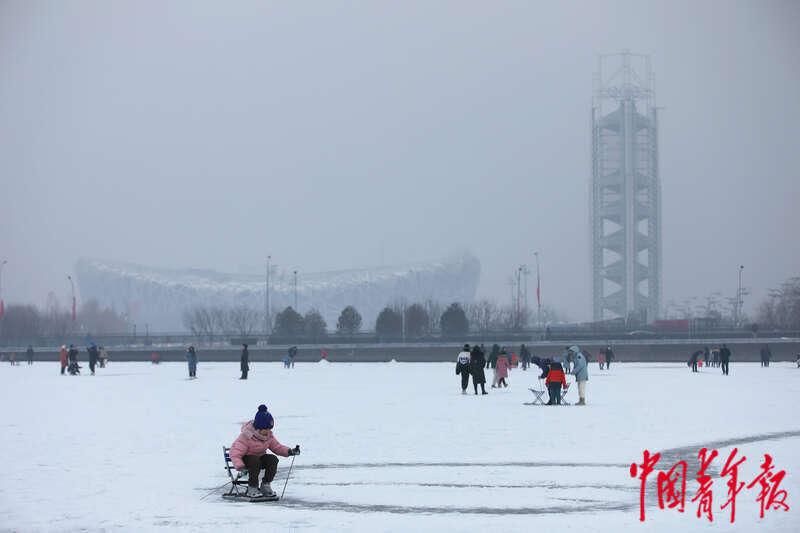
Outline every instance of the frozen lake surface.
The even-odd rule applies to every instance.
[[[728,378],[711,368],[694,375],[682,364],[620,364],[603,373],[591,364],[586,406],[543,407],[522,405],[533,398],[527,387],[538,386],[537,371],[512,370],[509,387],[483,396],[462,396],[453,363],[305,363],[287,371],[278,363],[254,363],[249,380],[239,381],[238,363],[204,363],[200,360],[197,380],[188,381],[185,364],[113,363],[90,377],[86,363],[81,376],[60,376],[57,362],[0,366],[2,401],[0,452],[4,467],[0,482],[0,531],[176,531],[484,531],[679,531],[800,532],[800,449],[800,420],[794,412],[800,392],[800,370],[785,362],[763,370],[756,364],[732,364]],[[282,502],[274,503],[229,502],[220,497],[226,479],[220,447],[230,445],[261,402],[275,415],[275,434],[284,445],[302,445]],[[766,452],[787,475],[780,488],[788,491],[789,512],[771,511],[759,520],[756,488],[739,493],[735,524],[729,524],[729,512],[718,508],[728,497],[719,470],[734,445],[747,457],[739,478],[750,482]],[[648,487],[647,522],[639,523],[639,481],[629,476],[629,464],[642,461],[643,449],[664,452],[659,468],[666,470],[679,458],[691,461],[685,513],[657,509],[654,487]],[[720,449],[720,456],[712,465],[715,515],[713,524],[695,517],[696,453],[704,445]],[[273,488],[281,492],[290,460],[282,458]]]

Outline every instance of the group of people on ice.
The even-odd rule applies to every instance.
[[[474,394],[479,395],[478,389],[480,385],[482,395],[489,394],[485,389],[486,378],[484,368],[494,368],[493,388],[508,387],[508,373],[511,366],[506,349],[495,345],[487,361],[482,346],[465,344],[457,356],[455,372],[460,378],[462,394],[467,394],[470,376],[472,379]],[[579,400],[577,405],[585,405],[586,382],[588,381],[588,362],[585,353],[577,346],[566,347],[563,357],[553,359],[534,357],[528,352],[528,363],[537,366],[543,371],[539,378],[545,380],[549,395],[548,405],[561,404],[561,388],[567,389],[566,373],[573,374],[578,385]],[[566,372],[560,360],[565,361],[568,366]]]
[[[66,346],[62,344],[59,355],[59,360],[61,367],[61,374],[64,375],[65,371],[71,375],[79,375],[81,367],[78,362],[79,350],[71,343],[68,350]],[[91,375],[95,375],[95,370],[98,365],[102,368],[106,366],[109,357],[108,353],[103,346],[98,346],[93,342],[87,347],[89,366]]]
[[[693,372],[698,372],[698,367],[702,367],[704,363],[706,367],[720,367],[724,376],[729,374],[729,364],[732,353],[725,343],[720,346],[715,346],[711,349],[707,346],[692,353],[686,365],[690,366]],[[762,351],[762,366],[764,356]]]

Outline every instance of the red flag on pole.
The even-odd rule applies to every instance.
[[[76,300],[74,296],[72,299],[72,321],[75,321],[76,319]]]
[[[2,299],[0,299],[0,318],[1,320],[4,315],[4,303]]]
[[[536,291],[537,301],[537,305],[541,306],[541,301],[540,284],[540,280],[537,276],[537,286]]]

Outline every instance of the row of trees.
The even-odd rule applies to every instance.
[[[45,337],[63,338],[68,335],[80,332],[99,335],[121,333],[126,333],[127,323],[124,316],[109,308],[102,308],[96,300],[88,300],[78,309],[73,321],[72,311],[61,307],[55,299],[51,297],[43,310],[33,305],[25,305],[13,304],[6,307],[0,325],[0,338],[11,340],[15,339],[28,340]]]
[[[264,313],[244,306],[230,308],[197,306],[185,311],[183,315],[183,324],[193,335],[210,340],[221,335],[237,336],[246,338],[262,330],[265,319]],[[291,339],[302,337],[310,339],[323,339],[327,334],[327,324],[320,312],[314,308],[302,315],[290,306],[275,315],[272,330],[273,336]],[[354,307],[348,306],[341,313],[337,323],[337,333],[352,335],[360,330],[363,318]]]
[[[459,336],[470,332],[513,331],[522,329],[522,324],[519,310],[501,307],[486,299],[464,306],[456,302],[445,308],[437,302],[430,301],[408,305],[398,303],[385,307],[378,315],[375,325],[375,334],[381,338],[423,338],[440,332],[444,336]],[[264,313],[245,307],[224,308],[199,306],[185,311],[183,319],[184,326],[198,337],[211,339],[220,335],[234,335],[246,337],[263,329]],[[302,315],[290,306],[275,314],[271,330],[273,336],[289,340],[301,338],[322,340],[328,335],[328,325],[319,311],[314,308]],[[352,306],[347,306],[340,313],[335,328],[336,335],[351,336],[360,332],[363,324],[362,315]],[[546,309],[543,313],[543,320],[553,320],[556,314]]]
[[[782,284],[779,288],[771,290],[766,300],[762,302],[757,311],[757,320],[760,325],[770,328],[800,330],[800,277],[793,277]]]

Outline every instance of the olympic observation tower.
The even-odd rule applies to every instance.
[[[660,180],[658,168],[658,128],[653,75],[649,56],[632,54],[627,50],[617,54],[601,55],[598,59],[598,69],[595,73],[591,121],[592,133],[592,171],[590,201],[590,215],[593,303],[593,320],[598,321],[618,317],[637,319],[648,323],[660,315],[662,257]]]

